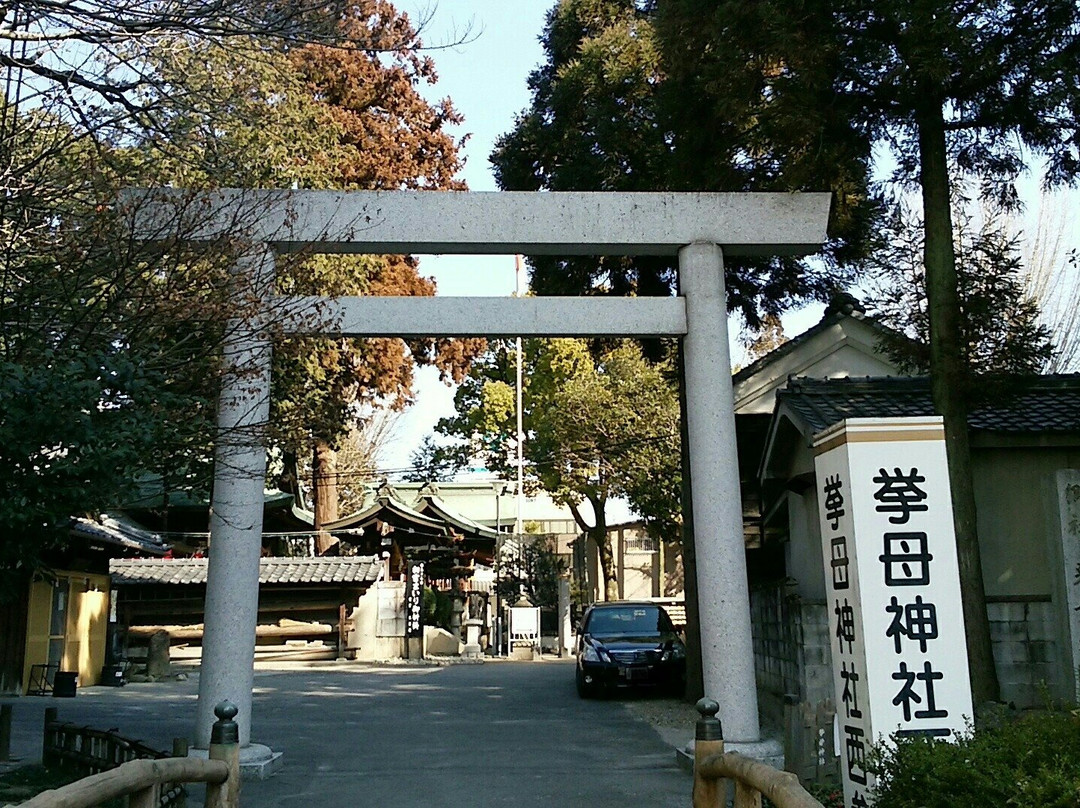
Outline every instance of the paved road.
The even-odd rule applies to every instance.
[[[485,807],[594,806],[689,808],[691,778],[675,766],[672,751],[648,725],[634,719],[618,700],[581,702],[575,695],[570,664],[552,662],[496,663],[425,668],[383,668],[355,665],[256,673],[252,738],[285,752],[285,767],[268,781],[244,781],[241,804],[253,808],[320,808],[339,805],[414,808],[421,806]],[[74,699],[23,698],[15,701],[13,752],[35,760],[40,754],[40,723],[45,706],[58,706],[63,719],[103,728],[113,727],[165,750],[173,737],[191,734],[197,682],[194,675],[186,682],[86,688]]]

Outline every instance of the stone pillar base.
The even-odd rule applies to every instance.
[[[739,742],[725,741],[724,752],[735,752],[750,758],[760,761],[780,770],[784,769],[785,760],[783,746],[779,739],[765,739],[757,742]],[[677,765],[689,772],[693,773],[695,745],[694,740],[690,740],[684,748],[676,748],[675,753]]]
[[[524,661],[534,661],[537,657],[535,646],[529,645],[520,645],[514,647],[509,655],[510,659]]]
[[[239,763],[242,779],[256,779],[261,780],[269,778],[284,765],[283,752],[273,750],[269,747],[262,744],[251,743],[240,748]],[[208,750],[204,748],[191,748],[187,756],[204,759],[208,759]]]

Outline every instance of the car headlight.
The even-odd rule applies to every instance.
[[[664,651],[661,657],[661,662],[666,662],[674,660],[684,659],[686,654],[685,646],[680,644],[676,644],[664,650]]]
[[[607,653],[604,649],[591,643],[586,642],[583,647],[582,660],[588,662],[608,662],[609,660]]]

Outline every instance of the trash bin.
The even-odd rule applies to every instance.
[[[78,673],[73,671],[58,671],[54,674],[52,694],[55,697],[75,697],[76,693],[76,685]]]
[[[104,666],[101,673],[101,685],[119,687],[126,684],[123,665],[118,664]]]

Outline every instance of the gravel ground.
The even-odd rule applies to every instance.
[[[699,717],[694,705],[677,699],[630,695],[623,699],[623,706],[635,718],[648,724],[670,745],[675,748],[683,748],[694,736],[695,723]]]

